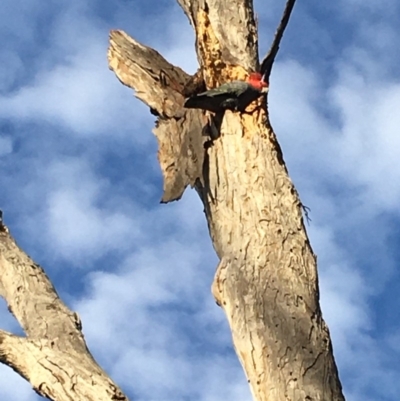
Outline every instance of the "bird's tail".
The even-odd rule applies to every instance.
[[[184,106],[185,108],[204,109],[207,104],[208,99],[204,96],[200,96],[194,96],[187,99],[186,100],[184,104]]]
[[[218,97],[211,97],[207,95],[204,95],[200,94],[189,98],[185,101],[184,106],[186,108],[198,109],[207,110],[213,112],[217,112],[221,110],[221,99]]]

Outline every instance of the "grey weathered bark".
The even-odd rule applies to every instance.
[[[185,89],[193,84],[187,74],[170,64],[153,50],[137,42],[121,31],[112,31],[110,36],[109,65],[123,84],[135,90],[136,96],[150,106],[153,113],[159,116],[155,131],[159,144],[159,159],[164,178],[164,203],[179,198],[188,184],[194,185],[203,202],[213,245],[220,259],[212,288],[216,301],[225,311],[231,328],[234,346],[247,376],[253,396],[257,401],[344,400],[333,355],[329,331],[321,315],[316,260],[308,240],[303,220],[301,202],[286,169],[278,142],[270,124],[266,102],[256,102],[243,114],[227,111],[217,134],[213,117],[198,111],[182,109]],[[249,72],[258,68],[257,33],[251,0],[178,0],[196,32],[196,48],[200,69],[196,81],[202,76],[209,89],[228,80],[244,79]],[[289,0],[281,24],[270,52],[262,64],[263,71],[269,76],[294,1]],[[204,144],[210,137],[217,138]]]
[[[115,400],[128,401],[126,397],[94,360],[86,346],[80,320],[77,314],[69,310],[59,297],[42,268],[20,249],[4,224],[0,221],[0,295],[7,301],[8,307],[20,324],[26,335],[22,337],[0,330],[0,362],[9,366],[31,383],[36,393],[55,401],[111,401]]]

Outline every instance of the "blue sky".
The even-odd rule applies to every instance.
[[[192,30],[174,0],[153,1],[42,1],[3,0],[0,18],[0,126],[1,206],[7,223],[21,247],[45,268],[65,302],[82,316],[84,334],[95,357],[132,400],[161,401],[177,400],[240,401],[251,399],[247,383],[232,348],[230,334],[222,311],[215,304],[209,290],[217,262],[209,238],[201,205],[194,191],[188,190],[181,201],[160,206],[162,182],[156,158],[157,146],[152,132],[154,117],[108,69],[106,55],[109,29],[123,29],[137,39],[156,48],[171,61],[191,73],[197,69]],[[334,351],[347,401],[397,401],[400,390],[400,303],[399,250],[400,232],[400,99],[398,0],[342,0],[327,2],[298,0],[272,73],[269,103],[272,123],[282,146],[285,160],[304,204],[311,208],[311,225],[307,228],[319,263],[322,309],[333,338]],[[257,0],[255,5],[260,27],[260,54],[266,53],[284,5],[283,1]],[[11,370],[0,365],[0,398],[22,401],[38,399],[28,385]],[[20,332],[2,300],[0,304],[1,328]]]

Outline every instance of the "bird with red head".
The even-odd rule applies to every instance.
[[[229,109],[229,110],[243,112],[249,104],[268,91],[269,84],[264,81],[262,75],[257,72],[251,72],[245,82],[238,80],[226,83],[218,87],[188,98],[183,107],[190,108],[194,108],[212,111],[216,113]]]

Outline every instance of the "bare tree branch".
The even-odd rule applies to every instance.
[[[127,401],[126,397],[95,361],[87,348],[82,331],[82,327],[78,314],[72,311],[62,302],[52,284],[42,268],[37,264],[22,250],[18,246],[5,225],[0,221],[0,288],[9,308],[26,333],[26,337],[19,337],[5,331],[0,331],[0,362],[9,366],[29,381],[39,394],[52,400],[63,401],[71,400],[78,401],[106,401],[119,400]]]
[[[276,31],[274,39],[269,51],[263,60],[261,64],[260,71],[264,76],[264,80],[268,82],[271,72],[274,61],[279,49],[279,46],[285,30],[289,21],[290,16],[294,6],[296,0],[287,0],[283,14],[279,25]]]
[[[0,330],[0,362],[10,367],[26,379],[29,380],[29,377],[27,373],[27,368],[25,359],[27,354],[27,339],[22,337],[16,336],[4,330]]]
[[[179,199],[188,185],[194,186],[197,180],[201,178],[202,174],[204,155],[204,142],[209,138],[204,134],[207,121],[202,113],[196,110],[183,109],[184,96],[202,86],[202,81],[198,82],[198,76],[192,77],[178,67],[172,65],[156,51],[139,43],[122,31],[110,31],[110,47],[108,53],[109,66],[123,84],[135,90],[136,96],[151,108],[152,113],[159,116],[154,131],[159,143],[159,149],[158,156],[164,178],[164,191],[162,199],[164,203]]]

